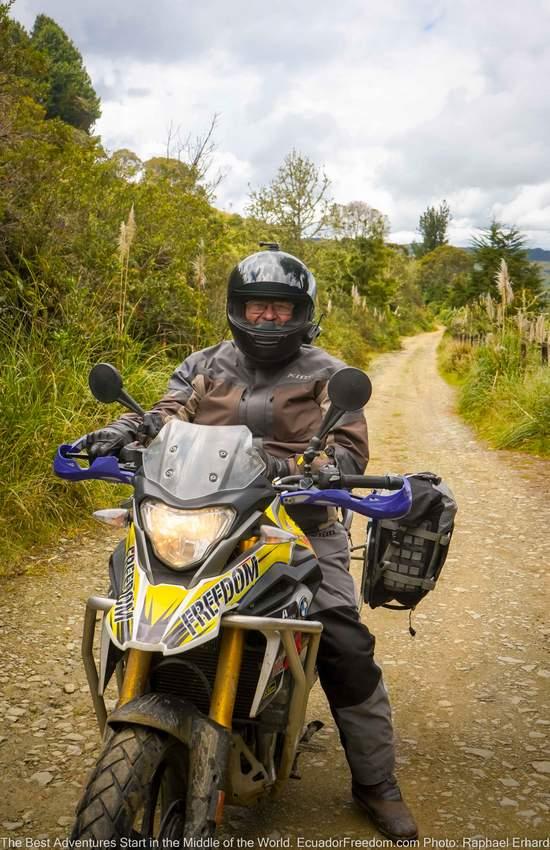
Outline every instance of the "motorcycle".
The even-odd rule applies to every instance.
[[[328,382],[331,405],[303,457],[302,474],[268,481],[262,458],[253,447],[252,434],[245,426],[204,426],[171,419],[146,448],[133,444],[114,456],[96,458],[88,467],[78,462],[89,460],[79,443],[59,446],[54,463],[55,474],[71,481],[97,479],[133,485],[133,497],[119,508],[95,512],[97,519],[126,529],[126,539],[116,547],[109,564],[110,588],[108,597],[92,596],[87,600],[82,645],[84,666],[104,746],[78,805],[71,838],[110,842],[111,847],[128,838],[144,842],[133,846],[170,846],[211,837],[222,819],[224,804],[249,805],[266,795],[277,793],[293,773],[300,748],[309,692],[316,678],[315,667],[322,626],[307,614],[322,577],[311,543],[285,508],[300,504],[329,505],[379,518],[400,517],[411,508],[411,490],[407,479],[399,476],[343,475],[334,464],[312,473],[312,463],[321,451],[325,437],[346,411],[361,409],[371,395],[371,384],[364,372],[346,366]],[[117,401],[143,416],[143,410],[123,388],[121,375],[109,364],[97,364],[90,373],[89,385],[96,399],[108,403]],[[104,693],[113,676],[119,689],[116,709],[107,715]],[[353,487],[385,489],[362,497],[350,493]],[[92,649],[100,615],[99,666]]]

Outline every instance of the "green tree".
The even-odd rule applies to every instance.
[[[330,208],[328,219],[328,223],[337,238],[386,238],[389,233],[389,219],[379,211],[363,201],[354,201],[347,204],[333,204]]]
[[[440,246],[447,244],[447,234],[448,226],[452,216],[446,200],[443,200],[437,208],[433,206],[428,207],[420,217],[419,221],[418,230],[422,238],[422,243],[413,243],[413,251],[417,257],[421,257]]]
[[[542,289],[542,276],[539,266],[535,263],[529,262],[525,236],[516,227],[507,226],[493,219],[488,228],[472,240],[474,263],[469,294],[471,299],[485,293],[490,293],[493,298],[498,298],[496,279],[501,265],[501,259],[505,260],[514,291],[525,290],[531,298],[539,295]]]
[[[99,99],[94,90],[89,76],[84,66],[81,54],[60,26],[52,19],[45,15],[38,15],[35,21],[31,36],[33,46],[44,54],[48,63],[48,75],[49,89],[45,102],[47,118],[58,117],[67,123],[88,133],[101,113]]]
[[[312,253],[315,266],[319,263],[322,270],[320,279],[326,281],[329,294],[337,296],[342,293],[355,299],[356,305],[359,299],[370,308],[380,310],[393,303],[399,286],[399,275],[394,273],[393,252],[386,243],[385,239],[389,231],[389,222],[386,216],[364,202],[356,201],[344,205],[332,204],[326,217],[327,230],[336,238],[305,243],[305,259]]]
[[[285,158],[273,181],[267,186],[251,192],[247,211],[254,218],[270,226],[277,228],[290,247],[300,248],[303,239],[316,237],[326,223],[330,182],[328,178],[315,164],[312,160],[293,149]]]
[[[426,302],[439,306],[459,307],[468,302],[471,280],[471,274],[474,260],[472,254],[462,249],[447,245],[441,245],[421,258],[418,264],[417,280]]]
[[[398,286],[398,282],[396,278],[391,272],[389,261],[391,250],[386,245],[383,239],[379,237],[370,238],[358,237],[348,244],[348,254],[346,262],[347,273],[345,279],[350,290],[355,286],[360,296],[364,296],[369,305],[380,309],[393,302]]]
[[[152,182],[165,182],[174,190],[186,192],[195,192],[204,196],[206,191],[197,183],[196,176],[191,166],[177,159],[166,157],[154,157],[144,162],[144,180]]]
[[[31,40],[24,28],[20,24],[9,17],[11,3],[0,3],[0,94],[1,102],[5,103],[6,98],[15,94],[38,98],[45,97],[47,90],[47,84],[44,79],[47,66],[45,59],[32,45]]]
[[[141,175],[144,169],[144,165],[140,158],[132,151],[126,148],[122,148],[115,151],[111,154],[110,158],[115,168],[115,172],[117,176],[126,180],[137,180]]]

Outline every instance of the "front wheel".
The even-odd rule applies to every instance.
[[[121,838],[146,839],[140,846],[162,846],[162,839],[181,840],[184,832],[187,789],[188,751],[185,745],[168,735],[143,727],[128,726],[121,729],[110,737],[89,780],[76,811],[76,819],[71,835],[71,840],[92,839],[96,842],[111,840],[118,842]]]

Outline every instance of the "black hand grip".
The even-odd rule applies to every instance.
[[[402,476],[388,475],[374,476],[376,475],[343,475],[341,478],[341,486],[346,489],[359,488],[367,488],[391,490],[400,490],[405,482]]]
[[[141,466],[142,460],[142,454],[145,449],[142,444],[137,441],[130,442],[121,448],[118,454],[119,460],[123,463],[134,463]]]

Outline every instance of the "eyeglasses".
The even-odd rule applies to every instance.
[[[267,301],[246,301],[246,311],[256,316],[261,316],[269,307],[277,315],[282,318],[289,317],[293,314],[294,305],[289,302]]]

